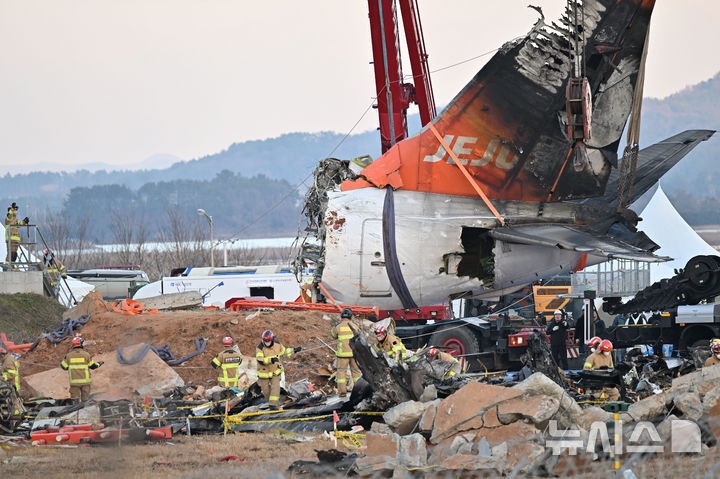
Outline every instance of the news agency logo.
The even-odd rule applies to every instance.
[[[623,433],[623,421],[618,420],[607,423],[598,421],[592,423],[587,438],[583,438],[580,429],[558,429],[557,420],[550,420],[548,428],[548,438],[545,446],[552,449],[552,455],[564,454],[575,455],[580,451],[585,451],[589,453],[601,452],[616,456],[624,454],[647,453],[661,454],[667,452],[668,444],[661,437],[653,423],[646,421],[639,422],[633,425],[629,437]],[[670,423],[669,453],[702,453],[701,431],[698,425],[692,421],[677,419]],[[611,443],[608,423],[611,427],[613,441]]]

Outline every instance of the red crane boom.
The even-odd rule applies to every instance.
[[[433,93],[419,12],[415,0],[368,0],[375,77],[382,149],[383,153],[408,136],[407,121],[407,110],[411,102],[418,105],[421,122],[423,126],[432,120],[436,115]],[[399,2],[412,72],[412,82],[407,83],[403,81],[397,8]]]

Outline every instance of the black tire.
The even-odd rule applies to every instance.
[[[457,325],[452,326],[448,325],[436,331],[430,338],[430,345],[441,348],[446,346],[453,349],[444,349],[442,350],[454,355],[478,354],[480,350],[478,339],[472,331],[468,327],[462,326],[458,327]],[[456,346],[460,346],[458,349]]]

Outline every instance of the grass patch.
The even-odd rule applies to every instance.
[[[0,295],[0,332],[4,332],[10,340],[17,343],[32,342],[42,334],[55,330],[62,321],[62,314],[66,309],[52,298],[34,294],[18,293],[19,294]]]

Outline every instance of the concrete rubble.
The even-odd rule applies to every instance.
[[[604,452],[600,424],[611,444],[616,434],[626,444],[632,442],[637,424],[652,424],[659,441],[690,454],[703,454],[716,444],[720,428],[720,365],[689,372],[685,361],[643,357],[633,353],[610,374],[605,371],[564,374],[550,365],[547,342],[533,341],[523,371],[503,377],[460,375],[445,379],[447,363],[431,360],[420,350],[399,363],[378,352],[365,334],[357,334],[350,343],[362,375],[348,398],[340,398],[330,387],[317,388],[307,379],[283,382],[281,393],[282,410],[270,410],[258,386],[255,359],[246,356],[241,368],[238,388],[186,383],[156,353],[148,352],[136,365],[119,364],[117,350],[96,355],[95,360],[106,363],[93,372],[92,397],[84,403],[72,404],[68,401],[67,373],[57,368],[26,376],[25,381],[37,394],[55,399],[37,402],[21,427],[33,432],[75,424],[102,422],[107,427],[137,430],[140,437],[152,428],[167,428],[168,434],[210,434],[277,430],[279,423],[284,436],[313,432],[334,435],[348,447],[357,449],[352,455],[334,450],[318,451],[318,461],[295,461],[290,471],[322,474],[358,474],[362,476],[424,477],[442,473],[487,475],[558,474],[588,470],[611,456]],[[620,379],[626,386],[615,409],[590,401],[582,385],[617,386]],[[90,296],[78,307],[91,313],[103,305]],[[557,446],[557,441],[575,437],[581,444],[572,455],[567,445]],[[122,355],[127,360],[146,346],[138,344],[124,348]],[[663,387],[645,388],[643,379]]]

